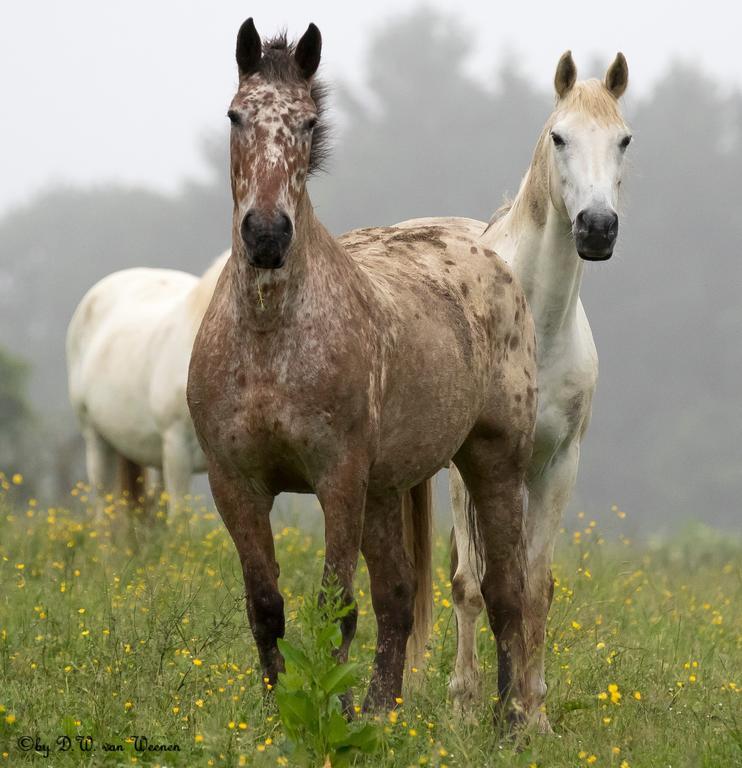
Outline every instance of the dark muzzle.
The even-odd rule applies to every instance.
[[[253,266],[263,269],[276,269],[282,267],[285,262],[286,254],[293,236],[293,226],[288,216],[284,213],[279,213],[272,217],[268,217],[252,208],[245,216],[241,225],[241,234],[246,247],[248,259]]]
[[[573,227],[573,233],[577,250],[580,257],[590,261],[600,261],[609,259],[613,253],[618,233],[618,216],[614,211],[608,210],[593,211],[586,209],[577,214]]]

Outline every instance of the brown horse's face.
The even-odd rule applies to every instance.
[[[311,28],[296,47],[289,76],[276,77],[271,68],[269,49],[263,54],[261,41],[249,20],[238,37],[238,62],[240,70],[240,86],[232,101],[228,114],[232,124],[230,149],[231,157],[231,184],[234,204],[233,221],[233,248],[245,255],[250,264],[260,269],[276,269],[283,266],[293,239],[297,205],[304,190],[311,157],[313,132],[318,118],[316,106],[311,96],[311,78],[319,62],[319,31],[314,35]]]
[[[287,252],[293,238],[296,207],[305,185],[309,164],[313,130],[318,118],[307,86],[279,83],[267,83],[257,74],[245,80],[234,98],[228,114],[232,122],[231,143],[231,179],[234,204],[234,224],[237,228],[249,262],[259,268],[274,269],[283,266]]]

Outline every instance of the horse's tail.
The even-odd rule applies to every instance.
[[[478,583],[481,584],[484,574],[484,548],[479,529],[476,510],[472,499],[468,491],[465,488],[465,501],[468,535],[468,545],[469,551],[467,555],[475,575]]]
[[[407,644],[407,668],[422,667],[426,645],[431,632],[432,620],[432,480],[428,479],[413,488],[404,495],[402,504],[403,520],[403,535],[406,550],[412,561],[417,585],[414,607],[414,618],[413,629]]]
[[[127,501],[131,507],[144,506],[146,498],[146,471],[144,467],[134,462],[123,456],[119,456],[119,492]]]

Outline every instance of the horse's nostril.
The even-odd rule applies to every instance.
[[[287,215],[282,213],[279,216],[277,224],[277,230],[282,234],[286,236],[290,236],[293,231],[293,226],[290,219]]]
[[[245,214],[242,223],[241,228],[243,237],[254,229],[256,223],[257,217],[256,212],[252,209]]]

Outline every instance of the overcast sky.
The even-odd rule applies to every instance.
[[[170,189],[200,173],[199,139],[224,128],[226,108],[237,79],[233,55],[236,32],[245,17],[252,15],[261,34],[268,35],[285,25],[295,37],[313,20],[323,32],[324,78],[361,83],[369,33],[384,27],[394,15],[418,7],[418,0],[375,0],[369,3],[286,0],[129,0],[117,3],[100,0],[0,0],[0,76],[2,104],[0,127],[0,212],[53,182],[85,183],[118,180]],[[552,0],[548,2],[481,0],[454,3],[440,0],[426,4],[460,14],[460,21],[472,30],[471,71],[486,81],[504,56],[515,56],[528,76],[549,86],[557,58],[567,48],[572,48],[578,67],[597,56],[606,60],[620,49],[628,56],[633,93],[644,93],[676,57],[695,61],[727,87],[742,87],[742,58],[739,54],[740,6],[727,0],[707,0],[703,3],[636,0],[609,3],[592,0]]]

